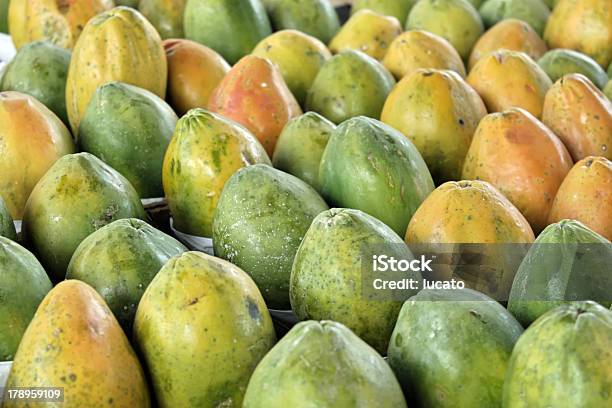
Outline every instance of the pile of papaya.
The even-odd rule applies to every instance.
[[[0,61],[0,371],[8,369],[6,384],[0,382],[0,407],[52,407],[437,408],[589,408],[612,406],[612,0],[31,0],[0,0],[0,33],[10,36],[16,52],[11,61]],[[426,282],[426,251],[439,259],[434,278],[460,285],[372,289],[372,254],[423,265],[398,274],[404,280]]]

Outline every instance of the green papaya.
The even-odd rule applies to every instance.
[[[0,328],[0,362],[12,360],[22,337],[39,304],[52,286],[48,276],[38,260],[27,250],[8,238],[0,236],[0,283]]]
[[[612,79],[612,64],[611,62],[608,68],[607,73],[609,78]]]
[[[612,79],[609,81],[608,82],[603,91],[606,96],[612,101]]]
[[[553,83],[567,74],[577,73],[582,74],[589,78],[599,89],[603,89],[608,82],[608,78],[607,74],[599,64],[590,57],[579,52],[567,49],[555,49],[547,52],[538,60],[538,64],[548,75]]]
[[[276,32],[285,29],[294,29],[305,33],[317,38],[326,44],[329,42],[340,28],[340,22],[335,10],[329,0],[273,0],[269,2],[268,12],[273,26]]]
[[[467,0],[420,0],[412,9],[409,14],[406,24],[406,30],[424,30],[440,36],[449,41],[457,51],[464,61],[468,60],[471,51],[474,45],[484,31],[483,23],[477,10]]]
[[[557,223],[549,225],[537,238],[521,264],[515,276],[509,298],[508,310],[526,327],[546,312],[563,303],[570,301],[595,300],[608,307],[612,301],[610,290],[612,286],[612,276],[608,273],[609,265],[612,265],[612,247],[607,239],[587,227],[579,221],[563,220]]]
[[[298,178],[264,164],[258,164],[240,169],[226,183],[218,203],[213,222],[213,241],[215,255],[228,260],[249,274],[260,289],[268,306],[275,309],[290,309],[289,296],[289,285],[291,269],[296,251],[314,218],[320,213],[328,209],[327,205],[314,189]]]
[[[244,401],[244,408],[304,408],[311,407],[330,408],[359,407],[401,408],[407,407],[399,385],[388,365],[378,353],[345,326],[333,321],[307,321],[296,324],[262,360],[251,377]]]
[[[5,237],[14,241],[18,240],[17,239],[17,235],[14,223],[8,208],[2,196],[0,196],[0,237]]]
[[[416,4],[418,0],[355,0],[352,5],[351,14],[354,14],[363,9],[368,9],[383,15],[392,16],[398,19],[399,23],[404,23],[406,21],[408,14],[412,7]]]
[[[407,226],[413,214],[424,200],[434,189],[434,183],[427,167],[421,155],[409,139],[391,127],[376,120],[363,117],[357,117],[348,120],[340,125],[333,133],[322,156],[319,173],[322,196],[333,206],[359,209],[375,217],[385,223],[401,236],[405,235]]]
[[[2,79],[0,87],[0,91],[15,91],[30,95],[36,98],[59,117],[64,123],[68,123],[68,118],[66,110],[66,82],[71,55],[70,51],[55,45],[48,41],[36,41],[25,45],[18,50],[14,58],[8,65]]]
[[[139,0],[116,0],[114,1],[117,6],[126,6],[131,7],[136,9],[138,6]]]
[[[403,305],[390,341],[388,352],[389,362],[399,380],[410,403],[422,407],[500,407],[506,370],[513,346],[523,331],[522,327],[502,305],[482,293],[469,289],[438,290],[424,289]]]
[[[159,407],[240,407],[250,376],[259,362],[274,344],[276,340],[271,318],[259,291],[249,276],[237,267],[223,260],[197,252],[187,252],[171,259],[157,274],[145,292],[138,306],[134,327],[134,337],[148,369]]]
[[[293,175],[308,183],[318,191],[320,191],[319,176],[319,168],[322,155],[331,135],[336,128],[334,124],[315,112],[308,112],[289,121],[283,130],[277,142],[272,160],[274,167]]]
[[[162,165],[164,156],[178,120],[177,116],[169,105],[156,95],[142,88],[120,82],[112,81],[97,88],[79,124],[78,139],[81,149],[98,157],[127,178],[142,198],[163,197],[162,176]]]
[[[8,33],[8,12],[9,4],[10,0],[0,0],[0,32],[3,33]]]
[[[368,263],[367,249],[384,251],[398,259],[412,259],[412,254],[401,238],[382,222],[358,210],[350,209],[331,209],[320,214],[315,218],[296,253],[291,275],[290,288],[290,298],[292,308],[300,320],[333,320],[344,324],[365,341],[381,353],[385,353],[402,302],[391,297],[387,299],[374,299],[370,296],[364,296],[368,288],[363,287],[362,263]],[[409,273],[408,277],[419,278],[419,273]],[[408,297],[417,291],[406,290]]]
[[[487,0],[479,7],[479,12],[486,27],[491,27],[502,20],[512,18],[527,22],[540,36],[542,36],[548,19],[550,14],[550,10],[543,0]]]
[[[219,53],[232,65],[252,51],[259,41],[271,34],[271,28],[265,9],[260,0],[189,0],[185,6],[183,26],[186,38],[198,42],[211,48]]]
[[[184,38],[183,25],[183,18],[184,10],[187,0],[140,0],[138,6],[139,11],[147,18],[156,29],[162,39]]]
[[[612,377],[612,312],[594,302],[581,302],[574,304],[565,304],[551,310],[542,316],[527,329],[516,344],[511,356],[504,386],[503,408],[588,407],[608,407],[612,405],[612,394],[610,390]]]
[[[34,188],[27,202],[23,218],[22,231],[24,241],[28,247],[32,249],[54,281],[64,279],[69,261],[77,247],[92,232],[117,219],[134,217],[144,219],[146,215],[138,195],[127,179],[96,157],[88,153],[79,153],[66,155],[57,160],[49,170],[39,181]]]
[[[139,300],[152,279],[166,262],[173,257],[187,251],[187,248],[173,238],[152,227],[141,219],[119,219],[94,232],[81,242],[75,251],[67,268],[66,279],[77,279],[89,284],[102,296],[127,334],[131,332],[132,324]]]
[[[378,119],[386,99],[395,84],[395,79],[383,65],[373,58],[359,51],[353,50],[348,50],[336,55],[327,61],[320,70],[307,94],[306,105],[307,110],[315,111],[337,124],[342,122],[352,117],[362,115]]]

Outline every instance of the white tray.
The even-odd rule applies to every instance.
[[[12,365],[12,362],[8,361],[10,362],[0,362],[0,406],[1,404],[3,399],[4,391],[8,378],[9,373]]]
[[[201,237],[188,234],[179,231],[174,228],[173,222],[173,218],[171,216],[170,221],[170,227],[174,236],[191,250],[203,252],[209,255],[214,256],[213,242],[212,238]]]
[[[13,57],[15,55],[16,51],[12,42],[11,37],[6,34],[0,32],[0,61],[4,61],[6,62],[10,61]]]

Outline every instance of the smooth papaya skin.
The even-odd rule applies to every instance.
[[[243,404],[243,408],[280,408],[333,407],[374,406],[384,408],[405,408],[406,404],[399,385],[390,368],[378,353],[342,324],[331,321],[312,321],[300,322],[290,330],[266,356],[257,367],[249,383]]]
[[[0,162],[0,195],[3,197],[13,219],[18,220],[22,218],[25,205],[32,190],[38,181],[59,158],[76,150],[69,131],[59,118],[33,97],[16,92],[0,92],[0,99]]]
[[[77,133],[80,121],[96,89],[105,83],[113,80],[123,82],[149,90],[161,98],[165,98],[167,78],[167,62],[159,35],[152,25],[135,9],[122,6],[100,14],[89,20],[73,51],[66,87],[66,105],[68,116],[73,133]]]
[[[555,49],[548,52],[538,59],[538,63],[550,77],[553,82],[556,82],[567,74],[578,73],[583,75],[590,79],[599,89],[603,89],[608,81],[607,73],[604,70],[596,61],[584,54],[572,50],[562,49]]]
[[[208,105],[209,110],[236,121],[244,126],[256,136],[266,150],[269,156],[273,154],[276,142],[282,130],[288,121],[302,114],[301,108],[286,84],[279,69],[270,60],[253,55],[248,55],[238,62],[221,81],[210,97]]]
[[[14,223],[4,199],[0,195],[0,236],[5,237],[13,241],[17,241],[17,235]]]
[[[478,61],[490,53],[502,49],[523,52],[536,61],[549,50],[544,41],[532,27],[528,23],[517,19],[511,18],[502,20],[486,31],[477,41],[471,53],[468,65],[471,70]]]
[[[559,48],[572,49],[583,53],[591,57],[603,67],[607,67],[612,61],[612,7],[608,0],[558,0],[546,26],[544,37],[550,48]]]
[[[151,403],[144,372],[126,336],[110,310],[98,293],[85,283],[75,280],[69,280],[60,283],[49,292],[40,305],[24,335],[14,360],[6,387],[63,387],[63,401],[58,406],[70,408],[98,405],[107,405],[111,400],[113,405],[140,408],[150,407]],[[15,399],[4,401],[4,407],[26,407],[29,403]]]
[[[365,9],[353,14],[331,41],[329,45],[330,50],[334,53],[338,53],[344,50],[351,49],[359,50],[380,61],[383,59],[390,45],[396,37],[402,33],[402,27],[399,21],[395,17],[383,15],[367,9]]]
[[[612,160],[612,102],[587,78],[580,74],[568,74],[554,84],[547,93],[544,102],[542,120],[566,145],[574,160],[578,161],[588,156],[601,156]]]
[[[173,258],[162,267],[145,292],[138,306],[134,328],[134,338],[150,376],[158,407],[240,407],[250,377],[256,366],[276,341],[272,320],[257,286],[245,272],[226,261],[198,252],[187,252]]]
[[[190,111],[179,120],[172,139],[165,154],[162,170],[162,179],[164,190],[173,218],[175,228],[182,232],[198,236],[211,237],[214,212],[222,190],[227,180],[239,169],[245,166],[260,163],[271,164],[266,152],[254,136],[243,127],[228,119],[199,108]]]
[[[187,0],[140,0],[138,3],[138,9],[151,23],[156,28],[162,39],[175,38],[184,38],[183,21],[184,10]]]
[[[421,69],[403,78],[389,95],[381,115],[381,121],[390,125],[400,131],[412,141],[423,157],[436,183],[460,179],[464,160],[479,122],[487,113],[485,106],[480,97],[458,74],[452,71]]]
[[[351,14],[354,14],[364,9],[368,9],[380,14],[395,17],[402,25],[406,20],[410,10],[418,0],[356,0],[352,2],[351,10]]]
[[[8,15],[9,31],[16,49],[20,48],[27,43],[39,40],[47,40],[60,47],[69,49],[73,48],[87,22],[93,17],[114,7],[113,0],[73,0],[69,1],[47,0],[10,0]]]
[[[410,30],[397,37],[391,44],[383,60],[383,64],[395,77],[398,81],[420,68],[441,69],[454,71],[462,77],[466,76],[465,68],[461,57],[449,42],[440,36],[421,30]]]
[[[539,66],[539,65],[524,53],[502,49],[495,51],[480,59],[469,73],[467,81],[480,95],[484,101],[489,112],[501,112],[514,107],[522,108],[526,110],[537,118],[541,118],[546,93],[552,85],[550,78]]]
[[[331,53],[323,43],[316,38],[295,30],[282,30],[271,35],[262,40],[254,49],[252,54],[270,60],[277,65],[289,89],[301,105],[305,103],[307,91],[311,86],[317,74],[325,62],[331,57]]]
[[[562,183],[553,202],[548,221],[551,224],[566,219],[571,219],[579,221],[608,240],[612,240],[612,162],[604,157],[588,157],[575,164]]]
[[[0,0],[0,32],[4,33],[8,33],[9,32],[8,25],[8,13],[10,0]]]
[[[332,4],[329,0],[268,0],[269,5],[268,10],[272,24],[275,30],[292,29],[300,31],[312,36],[327,44],[333,37],[340,28],[340,23],[339,18]]]
[[[612,101],[612,80],[609,80],[607,84],[603,91],[610,101]]]
[[[550,14],[550,10],[542,0],[487,0],[479,7],[479,12],[482,17],[483,21],[488,28],[503,20],[513,18],[527,22],[540,36],[543,33]]]
[[[494,113],[487,116],[480,122],[466,157],[461,179],[488,181],[510,200],[529,222],[534,232],[538,233],[546,227],[549,212],[558,189],[573,164],[571,157],[563,144],[556,135],[528,112],[519,108],[514,108],[500,113]]]

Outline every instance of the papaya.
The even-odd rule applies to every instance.
[[[612,80],[609,80],[607,84],[603,91],[605,95],[605,97],[606,95],[611,102],[612,100]]]
[[[469,64],[470,71],[478,61],[490,53],[502,49],[523,52],[536,61],[548,51],[546,44],[538,34],[527,22],[513,18],[501,20],[485,32],[476,43],[470,55]]]
[[[0,32],[3,33],[7,33],[9,32],[8,25],[8,13],[10,0],[0,0]]]
[[[270,315],[257,287],[245,272],[226,261],[199,252],[187,252],[173,258],[163,266],[144,293],[137,309],[134,330],[134,337],[151,377],[153,388],[159,407],[240,407],[250,376],[259,362],[274,344],[276,339]]]
[[[607,71],[608,77],[612,79],[612,61],[608,67]]]
[[[534,232],[538,233],[545,228],[552,203],[558,189],[573,164],[571,157],[560,139],[532,115],[520,108],[513,108],[506,111],[487,115],[479,124],[466,157],[461,179],[472,180],[483,180],[492,184],[519,209],[529,222]]]
[[[367,288],[363,287],[362,266],[371,260],[366,254],[367,247],[383,249],[396,259],[412,259],[412,254],[400,237],[381,221],[361,211],[353,209],[332,209],[319,214],[313,221],[297,251],[293,265],[290,284],[290,298],[292,309],[300,320],[316,319],[329,319],[343,324],[380,353],[385,353],[402,302],[393,298],[385,299],[372,299],[364,294]],[[408,272],[405,276],[420,279],[419,272]],[[405,290],[408,295],[415,294],[417,290]]]
[[[557,0],[556,4],[550,17],[544,33],[544,39],[548,44],[550,48],[558,48],[573,49],[589,56],[596,61],[604,68],[612,62],[612,10],[608,0]]]
[[[405,408],[406,404],[397,380],[388,365],[380,355],[344,325],[331,321],[308,321],[299,323],[287,333],[262,360],[254,372],[247,389],[244,401],[244,408],[278,408],[290,406],[295,408],[318,407],[324,408],[358,406],[370,406],[394,408]]]
[[[420,29],[426,31],[439,35],[449,41],[458,52],[463,59],[467,61],[472,48],[478,39],[484,33],[484,26],[478,11],[467,0],[423,0],[417,2],[410,12],[406,24],[406,30]]]
[[[162,164],[166,149],[169,143],[178,119],[172,108],[156,95],[144,89],[120,82],[112,81],[99,87],[94,94],[81,120],[79,127],[79,143],[81,150],[91,153],[101,159],[127,178],[141,198],[159,197],[163,196],[162,177]]]
[[[472,137],[480,121],[487,113],[485,106],[479,95],[455,72],[431,69],[420,69],[401,80],[388,97],[381,115],[381,121],[400,131],[412,141],[423,157],[435,181],[439,183],[460,179],[464,160],[471,143]]]
[[[583,75],[590,79],[599,89],[603,89],[608,81],[608,75],[599,64],[591,58],[579,52],[565,49],[555,49],[548,52],[539,59],[538,63],[551,79],[554,83],[567,74],[578,73]]]
[[[612,303],[612,297],[609,290],[612,286],[612,277],[604,272],[612,262],[612,248],[610,241],[587,227],[579,221],[563,220],[547,227],[537,238],[519,267],[513,283],[508,302],[508,309],[526,328],[543,314],[561,304],[572,301],[595,300],[607,307]]]
[[[264,58],[268,59],[277,65],[287,86],[300,104],[304,105],[307,92],[324,63],[331,57],[331,53],[323,43],[316,38],[295,30],[281,30],[262,40],[253,50],[252,54]]]
[[[185,7],[187,0],[140,0],[138,3],[138,9],[152,24],[156,28],[162,39],[173,38],[184,38],[183,25],[183,16]]]
[[[376,120],[364,117],[356,117],[341,124],[333,133],[322,156],[319,173],[319,180],[323,197],[334,206],[359,209],[377,218],[386,224],[399,235],[404,235],[411,217],[423,201],[434,189],[432,178],[422,157],[411,141],[398,131]]]
[[[293,175],[306,182],[320,192],[319,173],[320,161],[329,139],[336,128],[334,124],[315,112],[308,112],[289,121],[283,130],[278,140],[272,160],[274,167]]]
[[[378,119],[382,110],[386,98],[395,84],[394,78],[380,62],[359,51],[353,50],[347,50],[329,59],[320,70],[307,94],[306,103],[306,110],[315,111],[333,122],[338,124],[350,118],[362,115]]]
[[[170,39],[163,42],[168,64],[167,101],[180,116],[195,108],[205,108],[213,91],[232,67],[215,51],[198,43],[184,39]]]
[[[252,55],[248,55],[238,62],[221,81],[211,95],[208,104],[208,110],[234,120],[244,126],[256,136],[266,150],[269,156],[272,156],[277,140],[283,128],[289,120],[302,114],[300,106],[286,84],[277,66],[268,59]]]
[[[60,47],[69,49],[73,48],[87,22],[93,17],[114,7],[114,0],[74,0],[68,1],[46,0],[11,0],[9,3],[8,14],[9,32],[16,49],[20,48],[27,43],[39,40],[47,40]]]
[[[421,30],[412,30],[404,33],[399,36],[391,43],[383,61],[384,66],[393,74],[398,81],[408,75],[421,68],[442,69],[454,71],[462,77],[466,76],[465,68],[462,60],[458,53],[448,41],[437,35]]]
[[[191,0],[186,3],[184,14],[184,30],[186,38],[198,42],[211,48],[220,54],[232,65],[251,52],[258,42],[271,34],[271,27],[265,9],[260,0]]]
[[[154,28],[137,10],[127,7],[118,7],[97,15],[88,22],[74,49],[68,73],[66,89],[66,104],[69,121],[73,132],[77,133],[80,121],[91,99],[97,88],[107,82],[115,80],[131,84],[149,90],[162,98],[165,96],[167,79],[167,64],[165,54],[159,35]]]
[[[14,223],[9,211],[2,197],[0,195],[0,237],[5,237],[13,241],[17,241],[17,235]]]
[[[329,44],[330,50],[334,53],[338,53],[344,50],[351,49],[359,50],[376,59],[382,61],[390,45],[396,37],[402,33],[402,27],[399,21],[395,17],[387,16],[366,9],[353,14],[347,22],[342,27],[334,37]]]
[[[594,302],[581,302],[577,304],[566,304],[552,310],[542,316],[528,328],[517,342],[510,359],[503,395],[503,406],[508,408],[581,407],[600,407],[609,406],[612,400],[609,388],[612,381],[612,368],[609,363],[612,358],[612,312]]]
[[[587,157],[574,165],[559,188],[552,205],[548,220],[549,224],[555,223],[565,219],[570,219],[579,221],[608,240],[612,240],[612,162],[604,157]]]
[[[13,219],[21,220],[26,201],[35,185],[57,159],[63,156],[74,152],[75,148],[69,131],[60,119],[34,97],[16,92],[0,92],[0,155],[2,159],[0,163],[0,194],[4,199]]]
[[[59,117],[64,123],[68,124],[65,95],[66,81],[71,55],[70,51],[59,47],[47,41],[36,41],[21,47],[9,64],[0,82],[0,91],[16,91],[33,96],[41,102]]]
[[[414,402],[414,406],[429,407],[501,407],[505,374],[513,347],[523,331],[522,327],[504,307],[486,295],[469,289],[446,290],[424,289],[403,304],[392,335],[388,351],[389,364],[394,371],[410,403]],[[472,375],[466,376],[467,371]]]
[[[135,8],[137,8],[139,3],[139,0],[113,0],[115,1],[117,5],[130,7]]]
[[[4,328],[0,333],[0,362],[13,360],[22,336],[35,313],[38,306],[45,296],[51,290],[52,285],[45,271],[33,254],[7,237],[0,236],[0,277],[2,285],[0,289],[0,325]],[[0,207],[2,202],[0,198]]]
[[[190,111],[179,120],[163,161],[162,176],[164,191],[173,217],[174,227],[179,231],[193,235],[211,237],[214,211],[226,181],[240,168],[257,163],[271,164],[262,146],[253,135],[237,123],[199,108]]]
[[[22,230],[24,241],[34,252],[52,278],[57,281],[63,279],[70,259],[79,244],[94,231],[117,219],[134,217],[144,219],[145,213],[137,193],[127,179],[96,157],[88,153],[68,154],[59,159],[53,165],[34,187],[26,205],[23,219]]]
[[[251,276],[261,291],[267,305],[272,308],[285,310],[290,309],[289,288],[291,269],[296,251],[314,218],[320,213],[328,209],[327,205],[314,189],[295,177],[263,164],[258,164],[240,169],[227,181],[218,202],[213,221],[213,242],[215,255],[228,261],[244,270]]]
[[[544,102],[542,120],[566,145],[574,160],[578,161],[588,156],[602,156],[612,160],[612,102],[586,77],[580,74],[568,74],[554,84],[547,93]]]
[[[409,12],[414,5],[419,0],[356,0],[352,2],[351,13],[352,15],[364,9],[368,9],[380,14],[395,17],[399,22],[404,23],[406,20]]]
[[[43,299],[25,333],[15,356],[7,384],[7,388],[34,387],[61,387],[63,391],[63,402],[46,404],[72,408],[96,405],[112,405],[139,408],[149,407],[151,403],[143,370],[126,336],[102,298],[88,284],[75,280],[68,280],[58,284]],[[4,401],[4,407],[12,408],[29,406],[27,400],[12,399]]]
[[[520,20],[529,24],[539,35],[543,34],[546,24],[550,14],[550,10],[543,0],[487,0],[479,7],[479,12],[482,17],[484,23],[488,28],[503,20],[512,18]]]
[[[480,59],[469,73],[467,81],[481,96],[490,112],[500,112],[515,107],[522,108],[538,118],[542,116],[545,95],[552,85],[550,78],[540,67],[537,63],[524,53],[502,49],[493,52]]]
[[[340,22],[337,14],[333,6],[329,0],[272,0],[268,9],[272,24],[276,31],[287,29],[292,29],[300,31],[312,36],[327,44],[333,37],[340,28]]]
[[[142,220],[132,218],[114,221],[94,232],[81,242],[75,251],[67,268],[66,279],[77,279],[90,285],[101,295],[126,333],[130,334],[138,303],[148,285],[164,264],[171,258],[187,251],[187,248],[173,238],[152,227]]]

